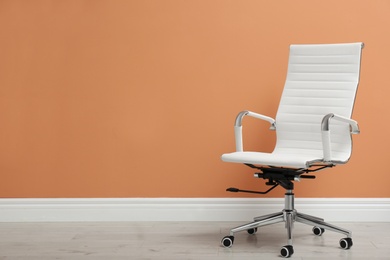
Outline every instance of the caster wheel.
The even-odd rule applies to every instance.
[[[248,229],[247,232],[248,234],[252,235],[257,233],[258,228],[250,228],[252,229]]]
[[[320,236],[326,231],[324,230],[326,229],[315,226],[312,230],[315,235]]]
[[[344,250],[350,249],[351,246],[352,248],[353,243],[351,238],[344,238],[340,240],[339,243],[341,248],[346,249]]]
[[[222,239],[221,243],[223,247],[228,248],[232,247],[234,240],[234,236],[226,236]]]
[[[280,252],[282,257],[287,258],[292,257],[290,256],[294,253],[293,246],[289,245],[285,245],[287,246],[282,247]]]

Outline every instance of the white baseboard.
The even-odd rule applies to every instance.
[[[0,199],[0,222],[39,222],[82,221],[247,221],[256,216],[281,211],[285,201],[281,198],[263,198],[259,199],[245,198],[117,198],[94,198],[92,199]],[[327,221],[370,222],[390,222],[390,198],[303,198],[295,200],[295,208],[300,212],[321,217]]]

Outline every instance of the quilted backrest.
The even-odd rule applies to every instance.
[[[287,76],[276,119],[277,141],[275,152],[279,152],[295,154],[311,154],[323,159],[321,135],[321,122],[324,116],[331,113],[351,118],[359,79],[362,43],[349,43],[347,44],[325,44],[303,45],[291,45]],[[345,162],[350,158],[352,144],[349,125],[345,123],[340,123],[333,120],[331,124],[332,160]]]

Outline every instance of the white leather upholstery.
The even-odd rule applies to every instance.
[[[273,153],[249,152],[244,150],[222,155],[222,160],[228,162],[255,164],[259,165],[282,166],[298,168],[308,168],[314,161],[318,162],[329,163],[324,161],[324,154],[322,141],[321,122],[325,115],[333,113],[347,118],[351,118],[356,92],[359,80],[361,52],[362,43],[353,43],[349,44],[291,45],[287,76],[283,92],[276,117],[276,127],[277,141]],[[330,126],[331,152],[331,163],[344,163],[350,159],[352,143],[349,124],[333,120]]]

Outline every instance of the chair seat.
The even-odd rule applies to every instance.
[[[312,162],[318,161],[322,161],[322,159],[319,155],[301,154],[289,154],[278,152],[269,153],[255,152],[243,151],[245,152],[236,152],[224,154],[221,156],[222,161],[228,162],[249,164],[260,165],[264,165],[281,167],[304,168],[308,168]]]

